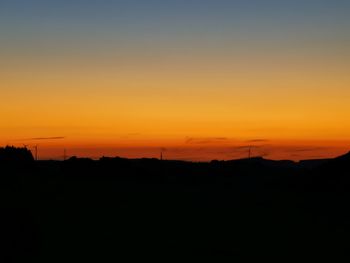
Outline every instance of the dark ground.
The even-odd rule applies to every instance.
[[[192,259],[196,262],[203,258],[209,259],[276,258],[284,261],[305,259],[312,260],[321,258],[331,260],[349,257],[350,221],[350,156],[346,155],[337,159],[296,163],[287,161],[277,162],[257,158],[227,162],[191,163],[150,159],[133,160],[104,158],[99,161],[84,159],[73,159],[63,162],[48,161],[26,162],[7,161],[0,164],[0,193],[1,225],[0,229],[1,255],[0,262],[115,262],[136,259],[140,260],[157,259],[164,261]]]

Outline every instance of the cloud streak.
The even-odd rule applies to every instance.
[[[220,143],[227,142],[228,140],[228,138],[224,137],[213,137],[201,138],[197,138],[189,137],[188,139],[187,137],[185,143],[188,144],[207,144]]]
[[[245,142],[250,143],[256,143],[265,142],[269,142],[269,140],[265,139],[251,139],[253,140],[248,140]]]
[[[24,139],[14,140],[17,141],[33,141],[48,140],[60,140],[65,139],[65,137],[59,136],[55,137],[40,137],[30,138]]]

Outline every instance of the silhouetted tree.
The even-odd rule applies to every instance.
[[[8,146],[0,148],[0,162],[3,163],[9,163],[7,162],[16,163],[29,163],[34,161],[33,155],[32,154],[30,150],[24,147],[23,148],[19,148],[12,146]]]

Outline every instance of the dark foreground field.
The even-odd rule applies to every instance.
[[[278,258],[282,260],[326,258],[330,260],[348,256],[350,235],[350,157],[346,155],[337,159],[296,163],[287,161],[277,162],[257,158],[227,162],[191,163],[150,159],[133,160],[104,158],[99,161],[83,159],[73,159],[63,162],[46,161],[34,162],[5,161],[0,165],[1,251],[1,262],[115,262],[136,259],[140,260],[159,259],[163,261],[207,258]]]

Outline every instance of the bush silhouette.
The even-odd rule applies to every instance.
[[[3,163],[29,163],[34,161],[33,155],[32,155],[31,151],[24,147],[25,148],[19,148],[12,146],[8,146],[0,148],[0,162]]]

